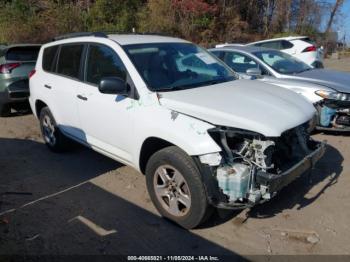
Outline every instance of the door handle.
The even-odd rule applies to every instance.
[[[84,101],[87,101],[89,99],[86,97],[81,95],[77,95],[77,99],[78,98]]]
[[[53,88],[49,85],[45,84],[44,87],[48,89],[52,89]]]

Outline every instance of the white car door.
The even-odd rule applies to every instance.
[[[85,82],[80,83],[78,94],[78,105],[80,118],[85,134],[85,141],[99,151],[123,162],[131,162],[130,144],[132,140],[133,119],[129,109],[132,102],[132,98],[113,94],[104,94],[99,91],[98,84],[103,77],[119,77],[126,81],[127,75],[127,71],[121,60],[115,51],[104,44],[89,44],[85,64]]]
[[[50,108],[61,130],[70,135],[76,137],[74,138],[82,139],[83,135],[81,128],[77,105],[77,94],[79,83],[81,62],[84,46],[83,44],[76,43],[74,44],[67,44],[61,45],[59,52],[57,64],[56,74],[51,74],[45,83],[45,88],[48,89],[51,94]]]

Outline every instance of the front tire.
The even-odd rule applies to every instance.
[[[161,215],[175,222],[183,227],[189,229],[194,228],[205,221],[212,208],[208,203],[204,185],[197,167],[192,158],[183,151],[177,147],[172,146],[163,149],[155,153],[150,159],[147,164],[146,171],[146,181],[149,194],[155,206]]]
[[[51,151],[56,152],[62,152],[67,150],[69,143],[69,139],[63,135],[61,131],[60,131],[52,114],[48,107],[45,107],[41,110],[39,119],[40,123],[41,132],[45,143]]]

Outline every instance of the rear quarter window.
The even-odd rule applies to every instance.
[[[280,46],[280,41],[268,41],[270,42],[266,42],[255,44],[255,46],[257,46],[266,48],[270,48],[280,50],[281,44]]]
[[[6,51],[6,60],[13,61],[36,61],[37,59],[40,48],[39,46],[34,46],[36,47],[13,47]]]
[[[300,39],[300,40],[308,43],[312,45],[315,45],[317,43],[315,41],[307,37],[308,38],[304,38]]]
[[[42,66],[45,71],[50,72],[54,72],[55,70],[54,62],[58,48],[58,46],[52,46],[44,49],[43,53],[43,57]]]
[[[284,40],[282,41],[281,42],[281,50],[293,48],[294,46],[291,42]]]

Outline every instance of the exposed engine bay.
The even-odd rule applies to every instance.
[[[324,154],[324,144],[312,140],[307,132],[309,123],[284,132],[280,137],[267,138],[257,133],[236,129],[222,127],[209,130],[209,132],[216,142],[222,147],[223,157],[221,163],[213,171],[221,196],[216,198],[221,200],[215,205],[228,208],[242,208],[266,201],[272,198],[276,192],[306,171],[311,169],[316,161]]]
[[[350,102],[348,101],[326,99],[320,103],[316,105],[319,117],[319,129],[327,130],[327,129],[331,130],[340,131],[350,131]]]

